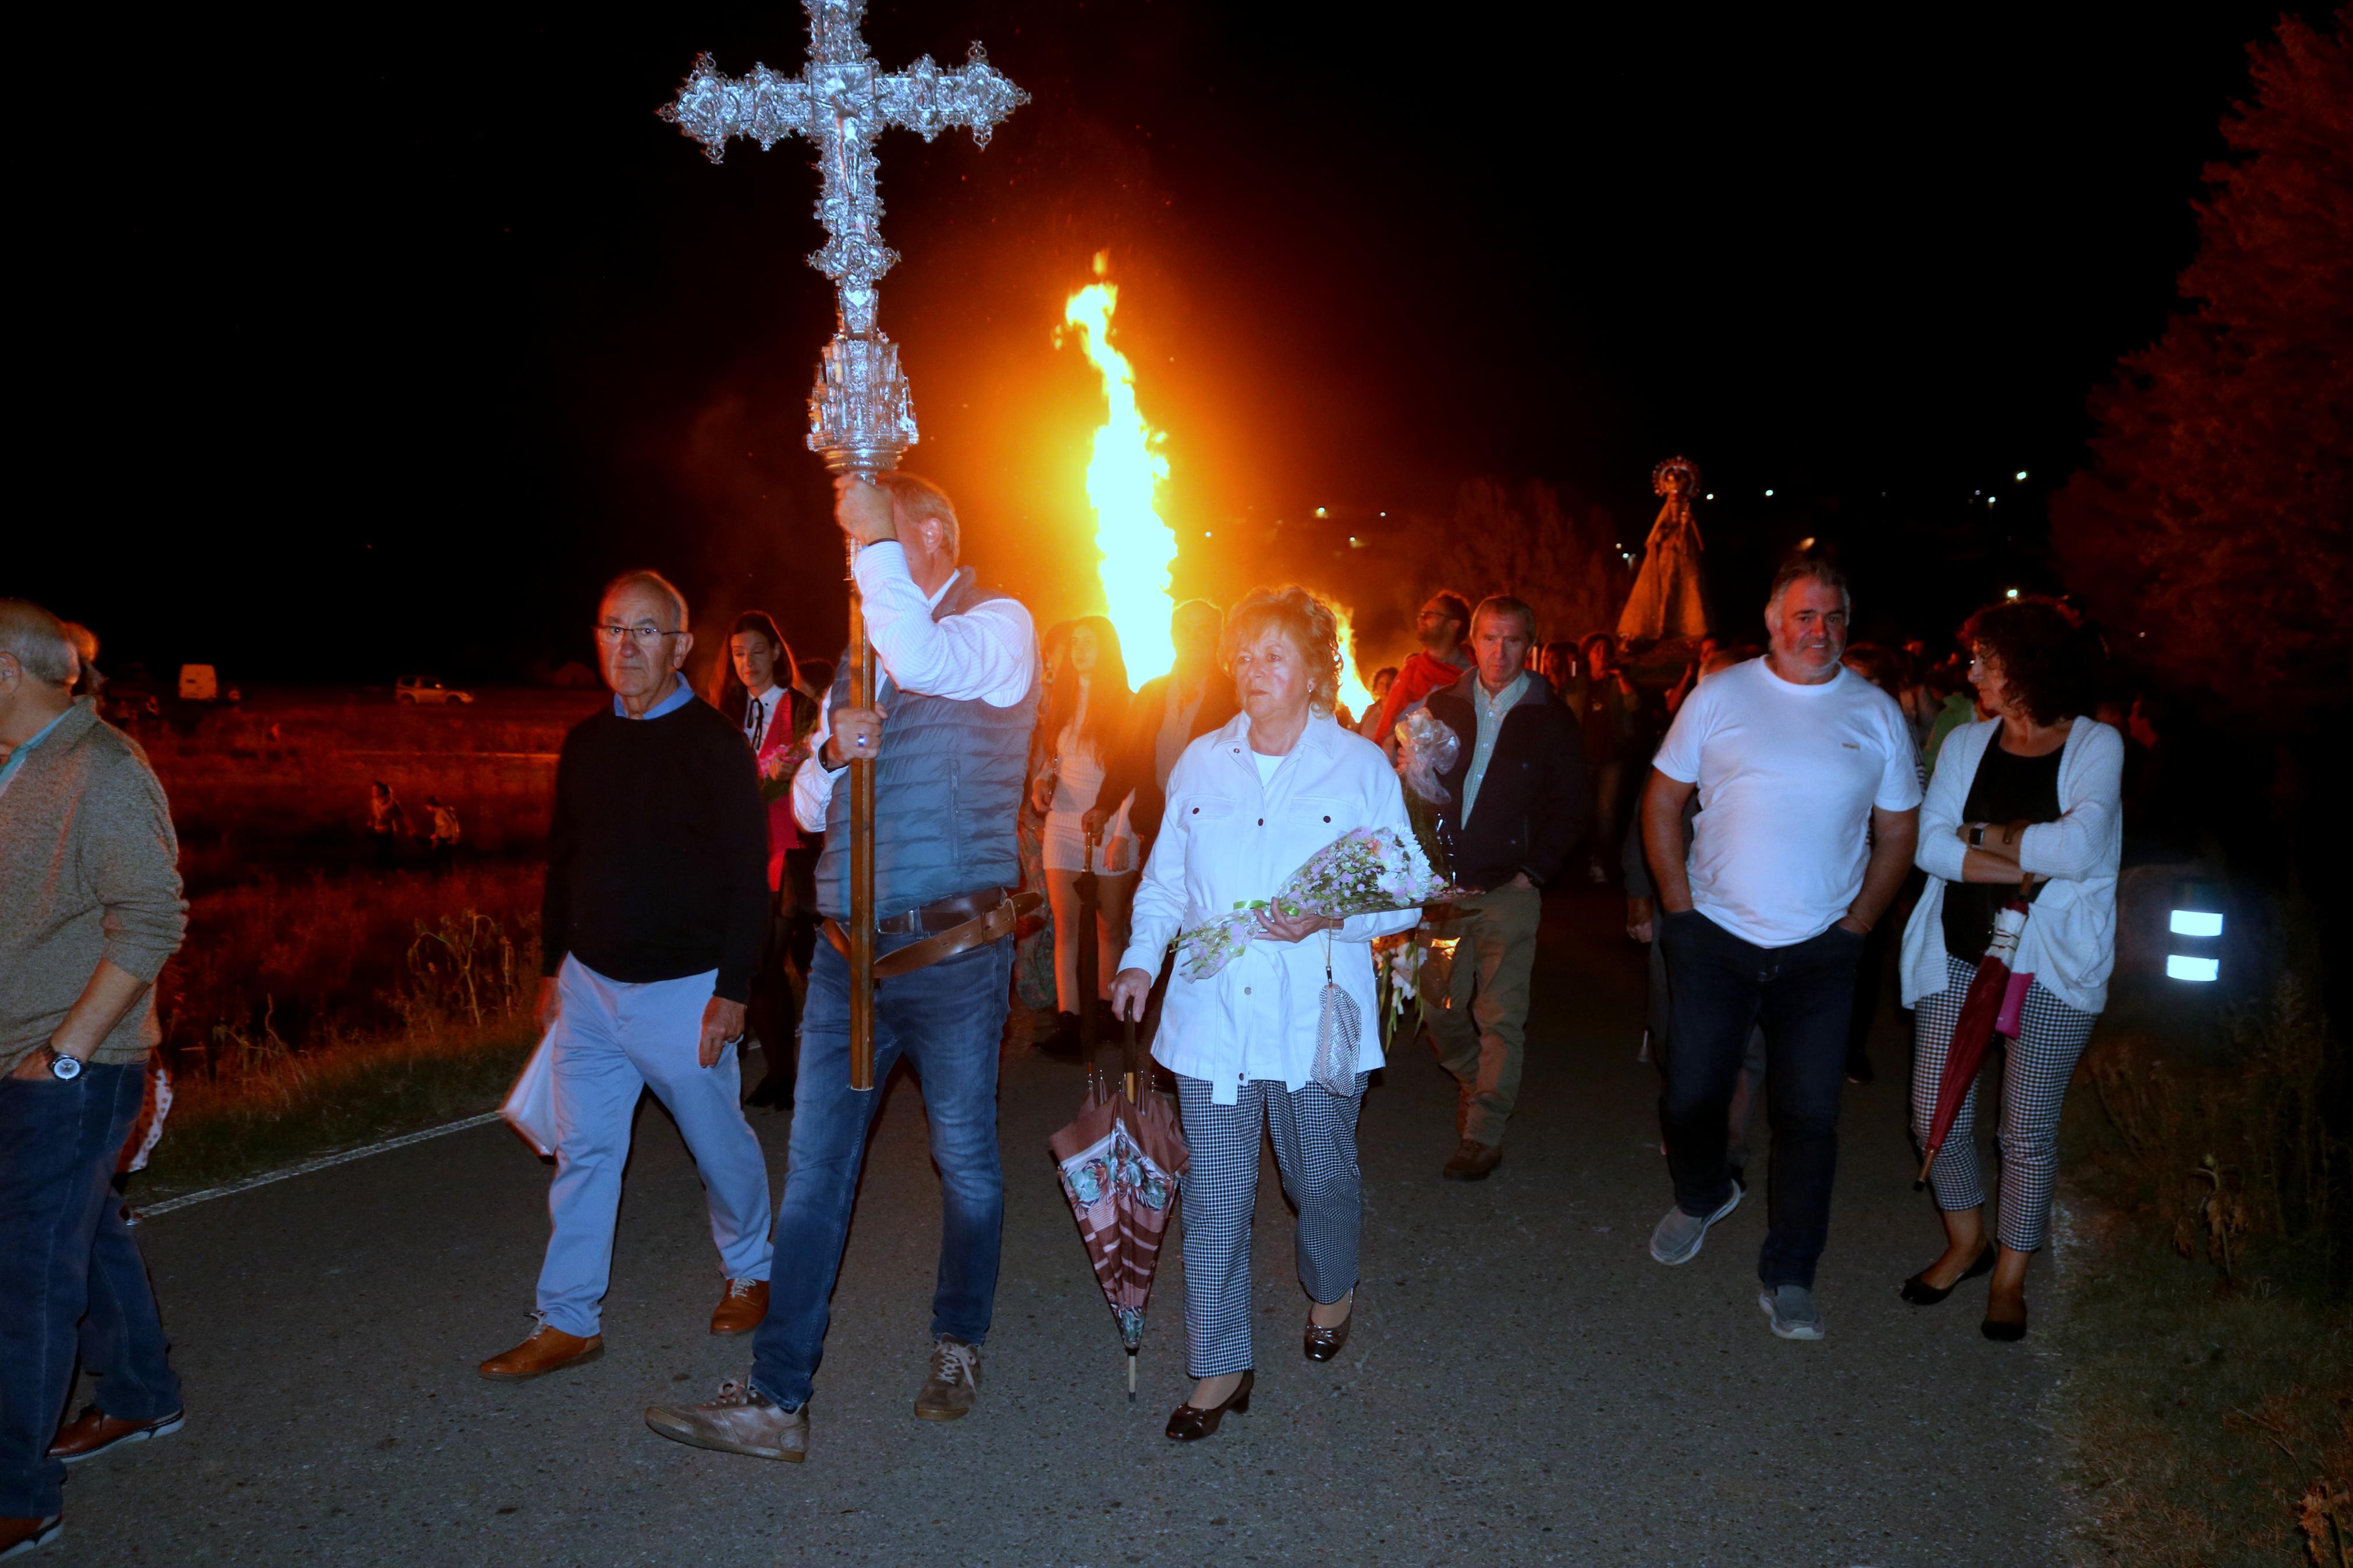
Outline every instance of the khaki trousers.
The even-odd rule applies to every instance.
[[[1460,1084],[1459,1136],[1488,1146],[1500,1145],[1515,1100],[1523,1068],[1525,1022],[1542,898],[1537,889],[1507,885],[1489,892],[1459,898],[1453,904],[1458,915],[1441,927],[1439,938],[1456,941],[1450,961],[1435,957],[1424,966],[1420,984],[1420,1013],[1440,1060]]]

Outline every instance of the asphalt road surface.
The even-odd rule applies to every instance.
[[[1422,1049],[1402,1048],[1364,1107],[1365,1273],[1352,1342],[1335,1363],[1304,1362],[1290,1216],[1268,1161],[1257,1219],[1258,1384],[1252,1410],[1198,1446],[1168,1443],[1161,1426],[1183,1394],[1182,1263],[1168,1248],[1132,1405],[1117,1337],[1052,1174],[1045,1140],[1076,1109],[1076,1068],[1032,1056],[1007,1062],[1001,1105],[1008,1198],[1003,1275],[976,1413],[955,1425],[914,1420],[940,1219],[914,1084],[890,1086],[838,1292],[807,1464],[786,1466],[682,1448],[643,1426],[644,1405],[707,1393],[748,1365],[749,1343],[708,1335],[719,1284],[698,1182],[672,1126],[648,1102],[626,1193],[601,1361],[525,1384],[481,1382],[474,1364],[524,1334],[543,1238],[545,1166],[491,1125],[159,1217],[141,1228],[188,1392],[185,1430],[77,1467],[67,1489],[67,1540],[36,1561],[71,1563],[1117,1564],[1121,1563],[2036,1564],[2057,1562],[2063,1522],[2046,1411],[2056,1371],[2044,1337],[2000,1347],[1978,1336],[1981,1285],[1929,1311],[1901,1304],[1894,1287],[1935,1252],[1931,1211],[1912,1190],[1900,1089],[1909,1052],[1884,1018],[1878,1084],[1848,1091],[1832,1237],[1819,1284],[1830,1334],[1816,1344],[1775,1340],[1755,1300],[1764,1204],[1745,1204],[1685,1268],[1657,1266],[1645,1242],[1672,1197],[1655,1139],[1653,1069],[1637,1061],[1642,961],[1615,931],[1616,899],[1580,892],[1550,900],[1523,1101],[1500,1170],[1482,1184],[1441,1184],[1438,1169],[1454,1144],[1452,1083]],[[753,1112],[781,1185],[785,1123]],[[2029,1290],[2040,1309],[2053,1292],[2040,1259]]]

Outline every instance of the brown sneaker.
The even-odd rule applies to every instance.
[[[979,1366],[979,1350],[952,1336],[943,1335],[936,1340],[932,1354],[930,1373],[915,1398],[914,1414],[923,1420],[948,1421],[961,1418],[970,1411],[976,1398]]]
[[[485,1379],[506,1381],[528,1380],[602,1356],[601,1334],[580,1339],[542,1322],[524,1342],[513,1348],[480,1364],[478,1373]]]
[[[1504,1154],[1501,1145],[1485,1144],[1465,1138],[1442,1168],[1442,1177],[1447,1180],[1470,1182],[1483,1180],[1497,1167]]]
[[[716,1398],[703,1404],[649,1406],[644,1416],[651,1430],[673,1441],[707,1449],[794,1463],[806,1460],[809,1426],[806,1408],[788,1412],[744,1384],[731,1379],[722,1383]]]
[[[727,1280],[725,1292],[712,1316],[711,1331],[715,1336],[739,1335],[756,1330],[765,1316],[769,1298],[769,1284],[766,1280],[732,1279]]]
[[[44,1518],[0,1517],[0,1557],[10,1557],[32,1552],[58,1541],[62,1534],[61,1515]]]
[[[119,1446],[172,1435],[185,1426],[184,1411],[148,1422],[134,1422],[111,1417],[91,1404],[60,1431],[48,1450],[48,1457],[68,1464],[92,1458]]]

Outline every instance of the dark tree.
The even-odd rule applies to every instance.
[[[2117,651],[2168,679],[2224,694],[2243,719],[2284,720],[2343,700],[2353,652],[2353,5],[2346,5],[2328,37],[2292,16],[2250,49],[2253,100],[2235,105],[2221,127],[2230,155],[2204,170],[2208,196],[2197,205],[2200,248],[2179,281],[2185,305],[2155,344],[2122,359],[2118,381],[2094,396],[2093,467],[2075,475],[2052,504],[2053,540],[2064,574],[2109,628]]]

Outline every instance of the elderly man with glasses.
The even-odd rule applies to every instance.
[[[568,733],[560,757],[543,910],[543,963],[537,1021],[552,1037],[557,1164],[549,1196],[553,1232],[537,1287],[537,1327],[522,1343],[480,1366],[485,1379],[534,1378],[601,1354],[600,1317],[634,1113],[641,1092],[650,1088],[673,1117],[702,1173],[724,1285],[710,1327],[714,1334],[743,1334],[757,1327],[766,1308],[771,1258],[768,1181],[761,1147],[740,1110],[736,1047],[768,915],[766,816],[753,761],[734,725],[696,697],[680,672],[692,646],[684,598],[659,574],[643,570],[620,575],[605,590],[595,630],[600,668],[614,701]]]

